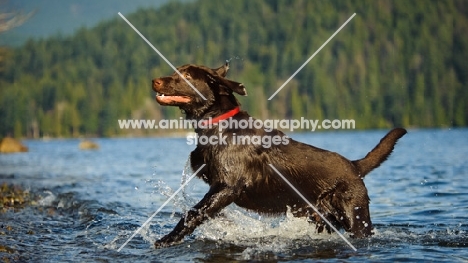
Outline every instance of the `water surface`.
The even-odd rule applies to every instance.
[[[468,262],[467,212],[468,208],[468,129],[449,129],[444,130],[412,130],[401,139],[389,160],[364,178],[371,200],[371,216],[376,229],[373,237],[362,240],[350,240],[357,250],[353,250],[335,234],[315,234],[315,228],[304,220],[286,216],[274,218],[263,217],[234,206],[225,209],[224,216],[207,222],[199,228],[180,245],[156,250],[151,246],[154,241],[171,231],[184,211],[201,199],[208,188],[199,178],[193,180],[133,239],[120,252],[116,251],[180,186],[182,182],[191,172],[186,166],[189,153],[193,148],[182,138],[96,139],[101,148],[96,151],[82,151],[78,149],[79,140],[29,140],[24,143],[31,149],[28,153],[0,155],[0,182],[19,184],[32,193],[40,197],[36,205],[17,211],[9,211],[0,215],[0,244],[4,247],[0,252],[2,260],[40,262],[154,262],[173,262],[278,261],[299,262],[318,259],[323,262],[362,262],[366,261],[392,262],[399,261]],[[377,144],[387,131],[348,131],[290,134],[295,139],[337,152],[350,159],[359,159]]]

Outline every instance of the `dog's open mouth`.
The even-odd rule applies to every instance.
[[[188,103],[192,100],[190,98],[186,96],[182,96],[166,95],[162,93],[158,92],[156,94],[156,101],[161,104],[173,104]]]

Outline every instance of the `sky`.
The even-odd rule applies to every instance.
[[[119,12],[126,16],[140,8],[149,7],[158,7],[171,0],[0,0],[0,13],[15,11],[19,11],[24,13],[35,12],[34,16],[21,26],[4,33],[0,33],[0,45],[16,46],[20,45],[30,38],[39,38],[46,37],[57,34],[68,35],[72,34],[81,27],[91,27],[103,20],[110,19],[118,15]]]

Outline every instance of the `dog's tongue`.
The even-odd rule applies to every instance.
[[[156,101],[161,104],[165,104],[180,103],[189,103],[190,101],[191,100],[187,97],[183,96],[156,96]]]

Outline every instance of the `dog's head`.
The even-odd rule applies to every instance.
[[[169,106],[177,106],[187,114],[187,117],[196,119],[218,115],[236,106],[240,105],[232,92],[242,95],[246,97],[247,93],[243,84],[226,79],[225,77],[230,66],[227,63],[219,68],[213,69],[203,66],[189,64],[182,66],[177,69],[180,73],[180,75],[176,72],[170,76],[153,79],[152,83],[152,87],[156,94],[156,100],[160,105]],[[187,84],[188,80],[192,85]]]

